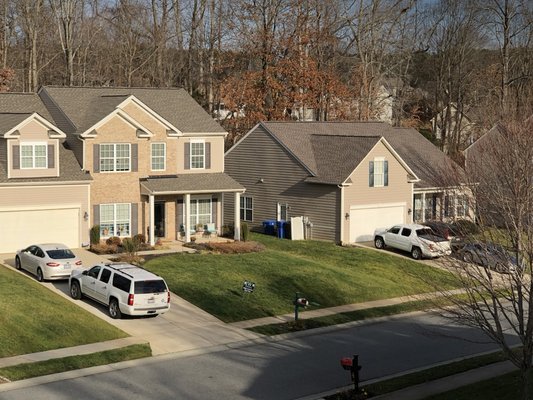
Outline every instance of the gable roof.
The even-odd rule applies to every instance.
[[[442,187],[442,176],[451,166],[459,168],[454,162],[415,129],[409,128],[396,128],[382,122],[262,122],[261,125],[295,156],[306,167],[316,176],[308,181],[332,181],[343,182],[368,153],[374,144],[382,137],[405,163],[414,173],[419,180],[414,186],[419,189]],[[342,177],[351,167],[350,172]]]
[[[167,88],[128,88],[68,87],[46,86],[41,88],[39,94],[43,91],[48,95],[75,127],[75,131],[70,133],[82,133],[99,122],[111,113],[122,103],[131,96],[133,96],[182,132],[187,133],[226,133],[224,129],[205,112],[201,106],[183,89]]]
[[[38,95],[34,93],[9,93],[0,93],[0,136],[14,128],[33,114],[36,113],[51,123],[54,122]]]

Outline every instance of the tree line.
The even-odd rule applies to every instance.
[[[465,147],[460,132],[465,116],[472,118],[484,129],[508,114],[524,113],[530,107],[533,71],[533,6],[528,0],[437,0],[433,1],[401,0],[0,0],[0,53],[2,90],[34,92],[41,85],[183,87],[212,114],[222,102],[229,111],[222,123],[236,138],[260,120],[307,118],[318,120],[370,120],[382,117],[386,105],[391,110],[390,121],[397,126],[412,126],[422,130],[431,128],[430,120],[441,111],[438,122],[443,131],[442,142],[452,156]]]

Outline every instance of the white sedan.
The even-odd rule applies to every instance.
[[[39,282],[46,280],[69,279],[72,268],[79,268],[83,265],[81,261],[66,245],[56,243],[44,244],[32,245],[24,249],[17,251],[15,263],[17,269],[24,269],[35,275]]]

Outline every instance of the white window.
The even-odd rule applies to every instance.
[[[129,143],[119,143],[115,144],[100,144],[100,172],[126,172],[131,170],[131,151]]]
[[[253,201],[252,197],[247,197],[244,196],[240,197],[240,219],[244,221],[253,221]]]
[[[190,144],[190,165],[191,169],[201,169],[205,168],[205,142],[201,141],[192,141]]]
[[[151,143],[151,170],[156,171],[166,170],[166,143]]]
[[[469,200],[467,195],[458,195],[457,198],[456,216],[459,217],[468,217],[469,213]]]
[[[36,143],[32,144],[21,144],[20,149],[20,165],[21,169],[34,169],[47,168],[48,164],[47,157],[47,144]]]
[[[199,224],[203,226],[204,225],[212,222],[212,203],[210,198],[206,198],[202,199],[191,199],[190,204],[190,226],[194,227]]]
[[[288,204],[277,203],[277,219],[278,221],[282,220],[287,221],[288,215],[287,211],[288,209]]]
[[[385,160],[382,158],[376,158],[374,161],[374,187],[383,187],[384,185],[384,178],[385,174],[384,173],[385,171],[384,166]]]
[[[100,233],[102,237],[122,236],[122,237],[131,235],[130,229],[131,223],[131,211],[129,203],[118,203],[114,204],[100,204]]]

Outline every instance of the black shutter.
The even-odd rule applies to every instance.
[[[132,237],[138,233],[138,204],[136,203],[131,203],[131,223],[130,236],[132,236]]]
[[[20,169],[20,146],[18,145],[14,145],[12,148],[12,168],[15,169]]]
[[[55,146],[53,145],[48,145],[48,152],[47,156],[48,158],[47,163],[48,163],[47,167],[50,169],[55,167],[55,150],[54,152]]]
[[[133,172],[137,172],[138,170],[138,144],[131,144],[131,171]]]
[[[95,225],[99,225],[100,223],[100,205],[93,205],[93,226]]]
[[[190,143],[184,143],[184,169],[190,169]]]
[[[96,173],[100,172],[100,145],[98,144],[94,144],[93,147],[93,172]]]
[[[371,161],[369,163],[369,187],[373,187],[374,185],[374,163],[375,162]]]
[[[211,144],[210,142],[206,142],[205,145],[205,169],[210,169],[211,167]]]
[[[386,159],[384,162],[384,186],[388,186],[388,162]]]

